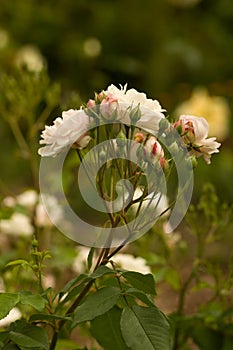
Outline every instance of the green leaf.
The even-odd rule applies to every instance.
[[[125,271],[127,272],[123,272],[122,275],[133,287],[144,292],[148,294],[156,295],[155,287],[155,283],[154,278],[152,274],[145,274],[145,275],[138,272],[130,271]]]
[[[56,346],[56,350],[89,350],[85,347],[83,348],[77,347],[77,342],[76,342],[69,340],[63,339],[59,339]]]
[[[61,292],[62,295],[67,293],[75,284],[81,281],[83,282],[86,281],[90,280],[90,279],[87,274],[82,274],[76,277],[71,280],[66,284]]]
[[[107,267],[102,265],[103,266],[98,267],[90,276],[90,278],[95,279],[103,276],[109,274],[115,274],[115,272],[111,269]]]
[[[1,319],[7,316],[10,311],[19,303],[20,299],[20,297],[18,293],[0,293],[0,319]]]
[[[26,260],[22,259],[19,259],[12,261],[8,263],[7,263],[6,267],[20,265],[29,265],[29,262]]]
[[[38,311],[43,311],[47,302],[44,298],[39,295],[34,295],[30,292],[21,292],[20,294],[21,298],[20,303],[24,305],[29,305],[36,309]]]
[[[21,320],[12,324],[10,328],[9,335],[11,340],[22,349],[23,348],[29,349],[31,350],[35,348],[39,350],[47,350],[49,346],[49,343],[48,336],[45,330],[32,324],[29,324],[22,320]]]
[[[126,307],[123,311],[121,319],[121,329],[123,337],[127,345],[131,349],[136,350],[140,350],[144,349],[149,350],[171,350],[170,341],[170,328],[169,323],[167,319],[162,312],[155,307],[149,307],[133,306],[132,309]]]
[[[56,346],[56,350],[77,350],[77,343],[73,341],[64,339],[59,339]]]
[[[17,346],[14,344],[9,344],[5,345],[3,349],[6,350],[19,350],[18,346]]]
[[[222,337],[221,333],[208,328],[203,326],[195,326],[194,328],[190,329],[190,334],[192,337],[195,343],[203,350],[209,350],[209,349],[213,350],[217,350],[221,349],[222,341]]]
[[[153,299],[151,296],[147,295],[143,292],[137,289],[133,288],[128,288],[126,292],[127,296],[129,295],[137,298],[142,301],[145,305],[151,306],[155,306]]]
[[[79,306],[77,308],[74,313],[74,317],[72,327],[74,327],[79,323],[92,320],[96,317],[101,315],[111,309],[116,303],[120,295],[120,289],[113,287],[107,287],[103,288],[92,294],[88,295],[84,302]]]
[[[51,314],[53,315],[47,314],[43,314],[43,313],[41,314],[34,314],[30,317],[30,321],[36,321],[41,320],[39,321],[45,320],[43,321],[49,320],[47,321],[52,320],[62,320],[69,321],[72,319],[69,317],[58,315]]]
[[[121,333],[120,326],[120,322],[122,310],[115,306],[114,307],[102,315],[98,317],[91,321],[91,333],[101,346],[106,350],[127,350],[128,348],[125,343]]]
[[[95,250],[95,249],[96,248],[92,247],[89,252],[87,260],[88,264],[88,269],[90,270],[92,266],[93,257]]]

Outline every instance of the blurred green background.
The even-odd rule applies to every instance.
[[[12,1],[0,0],[0,115],[1,127],[0,131],[1,143],[1,192],[5,195],[36,184],[36,173],[39,161],[37,151],[40,131],[44,128],[45,119],[49,125],[63,108],[78,108],[80,104],[93,96],[93,92],[102,90],[112,83],[118,86],[128,83],[128,87],[143,91],[151,98],[158,99],[169,115],[176,116],[177,108],[186,100],[190,101],[197,88],[202,88],[200,98],[196,98],[187,114],[194,114],[195,108],[201,116],[206,117],[215,133],[222,145],[220,154],[213,156],[212,165],[208,166],[201,160],[195,172],[195,183],[194,200],[198,196],[203,183],[210,181],[216,186],[218,195],[228,202],[233,202],[233,187],[231,181],[233,174],[233,143],[232,138],[233,124],[232,119],[233,101],[233,4],[231,0],[103,0],[16,0]],[[39,82],[35,75],[28,78],[17,71],[17,67],[27,65],[29,71],[39,71],[42,65],[46,67],[47,75]],[[18,128],[29,144],[29,151],[23,150],[15,140],[17,132],[14,128],[14,120],[18,120]],[[37,126],[32,133],[33,123]],[[35,164],[30,166],[33,157]],[[225,131],[221,133],[222,127]]]

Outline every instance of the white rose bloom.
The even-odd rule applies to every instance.
[[[133,255],[129,254],[116,254],[112,259],[115,264],[119,267],[125,270],[134,271],[144,274],[152,273],[151,272],[150,267],[146,264],[146,260],[141,257],[134,257]]]
[[[104,93],[106,95],[112,94],[117,99],[119,103],[127,103],[130,107],[132,104],[135,108],[139,103],[140,107],[144,107],[150,110],[154,111],[158,111],[160,112],[165,111],[157,100],[148,99],[145,93],[138,92],[136,89],[132,89],[126,90],[127,89],[127,85],[126,85],[120,89],[119,89],[115,86],[112,83],[107,89]]]
[[[211,154],[219,152],[219,148],[221,144],[216,141],[216,137],[208,138],[209,127],[207,121],[203,118],[194,116],[186,115],[182,115],[179,119],[183,129],[182,131],[184,134],[183,138],[185,143],[192,144],[192,148],[190,152],[191,155],[195,155],[197,157],[203,156],[204,159],[209,165],[210,163]]]
[[[127,85],[126,85],[120,89],[113,85],[110,85],[107,90],[103,92],[106,96],[111,95],[117,98],[120,108],[123,108],[123,116],[120,121],[127,123],[125,124],[130,124],[130,120],[128,114],[124,112],[130,107],[135,107],[139,106],[141,113],[141,118],[137,121],[136,125],[140,128],[152,133],[158,130],[159,123],[161,119],[165,118],[164,114],[161,112],[165,111],[157,100],[148,99],[145,93],[141,93],[134,89],[129,89],[127,92]]]
[[[22,235],[29,236],[33,234],[34,230],[33,226],[31,225],[30,218],[20,213],[14,213],[9,220],[1,220],[0,223],[0,229],[3,233],[7,234],[18,235]]]
[[[15,307],[15,308],[12,309],[6,317],[0,320],[0,327],[6,327],[13,322],[14,322],[19,319],[20,319],[22,315],[19,309]]]
[[[42,156],[55,156],[73,145],[77,148],[78,147],[82,148],[83,144],[82,139],[87,136],[86,133],[88,131],[89,123],[90,123],[89,118],[86,113],[82,110],[76,110],[70,109],[70,110],[62,112],[62,118],[58,117],[54,122],[54,125],[50,126],[46,126],[44,131],[42,132],[40,144],[43,144],[47,145],[39,149],[38,153]],[[85,147],[90,140],[90,139],[85,138]]]

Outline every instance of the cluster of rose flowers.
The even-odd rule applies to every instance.
[[[71,147],[81,149],[86,148],[92,139],[91,128],[98,125],[92,122],[95,118],[96,113],[100,114],[105,123],[119,122],[128,126],[134,124],[136,130],[134,136],[134,141],[138,142],[143,144],[148,161],[159,160],[162,166],[166,165],[163,148],[155,135],[158,131],[161,124],[166,119],[165,114],[166,110],[162,108],[158,101],[147,98],[146,94],[139,92],[134,89],[127,90],[127,85],[119,88],[111,84],[106,90],[98,94],[95,94],[95,98],[88,101],[86,105],[77,110],[72,109],[62,112],[62,117],[57,118],[52,126],[46,126],[44,131],[42,132],[40,144],[46,145],[38,150],[41,156],[55,156]],[[190,155],[196,158],[203,157],[207,164],[210,164],[211,154],[219,152],[220,143],[217,142],[215,137],[208,138],[209,127],[207,121],[202,117],[198,117],[190,115],[181,115],[178,120],[171,124],[169,123],[179,134],[185,145]],[[136,112],[140,109],[140,113]],[[91,113],[92,109],[95,112]]]

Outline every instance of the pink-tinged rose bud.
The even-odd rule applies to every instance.
[[[134,141],[139,143],[143,143],[145,138],[143,134],[144,133],[139,132],[135,134],[134,137]]]
[[[162,147],[155,137],[152,136],[146,141],[145,148],[144,147],[146,160],[147,160],[153,163],[154,162],[160,160],[163,156],[164,158],[164,152]]]
[[[165,158],[164,156],[162,157],[161,157],[159,161],[160,161],[160,164],[162,168],[166,170],[168,167],[168,162]]]
[[[95,101],[91,99],[89,99],[89,101],[87,103],[87,107],[90,108],[94,108],[96,105]]]
[[[118,111],[119,107],[117,98],[114,97],[114,95],[110,94],[104,98],[100,104],[100,107],[102,115],[106,118],[111,119],[115,119],[116,115],[114,114]]]

